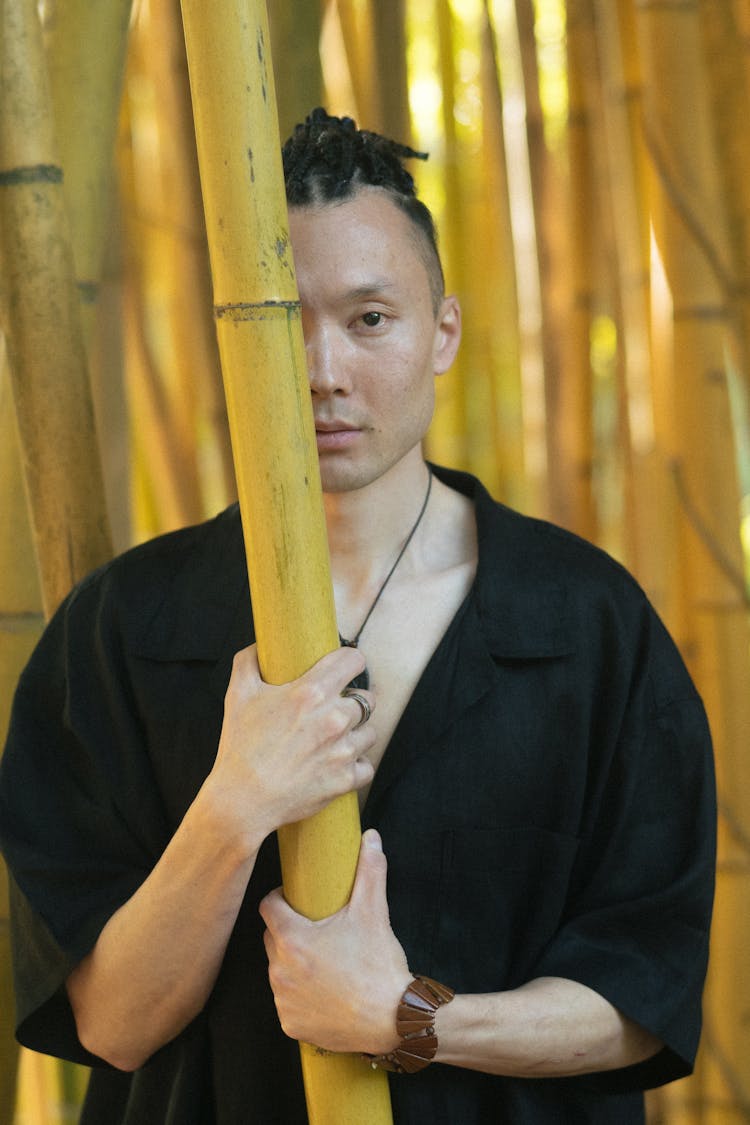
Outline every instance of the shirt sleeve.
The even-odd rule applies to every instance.
[[[692,1069],[701,1028],[701,997],[708,959],[709,931],[714,886],[716,801],[710,736],[703,706],[671,641],[657,617],[651,611],[645,637],[641,637],[628,701],[617,736],[591,775],[586,818],[564,922],[536,965],[538,974],[574,979],[601,994],[626,1016],[655,1034],[666,1046],[656,1057],[637,1066],[588,1079],[613,1090],[659,1085],[687,1075]]]
[[[12,711],[7,743],[0,768],[0,841],[12,877],[12,936],[19,1040],[30,1048],[85,1063],[96,1062],[79,1043],[64,983],[71,970],[90,950],[108,919],[140,886],[165,846],[168,833],[129,690],[116,623],[106,604],[107,573],[83,583],[55,614],[20,680]]]

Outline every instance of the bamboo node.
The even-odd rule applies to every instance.
[[[216,319],[227,319],[239,321],[252,320],[265,320],[265,314],[279,310],[292,313],[301,311],[301,302],[297,300],[267,300],[262,302],[244,303],[233,303],[215,306],[214,313]]]
[[[0,633],[19,634],[42,628],[44,624],[44,617],[41,612],[28,611],[12,613],[0,613]]]
[[[63,182],[63,171],[60,166],[51,164],[36,164],[38,165],[20,166],[0,171],[0,187],[40,183],[53,183],[58,184]]]

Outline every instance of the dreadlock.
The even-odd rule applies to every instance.
[[[437,312],[444,293],[444,279],[438,250],[436,229],[430,210],[417,197],[413,178],[403,165],[403,159],[427,160],[427,155],[370,131],[359,129],[352,118],[331,116],[319,106],[293,132],[282,148],[282,155],[288,205],[293,207],[340,201],[352,197],[362,186],[382,187],[413,222],[422,236],[419,243],[429,275],[433,306]]]

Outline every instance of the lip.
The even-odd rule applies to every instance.
[[[348,431],[356,431],[357,427],[344,421],[335,419],[326,421],[315,419],[315,428],[317,433],[328,433]]]
[[[315,425],[318,452],[331,452],[348,449],[356,442],[361,432],[359,428],[341,420],[321,421],[316,420]]]

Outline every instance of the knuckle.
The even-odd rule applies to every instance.
[[[371,749],[377,741],[377,732],[371,720],[354,731],[354,737],[358,740],[357,743],[361,751]]]
[[[293,697],[296,705],[300,711],[305,712],[316,710],[324,704],[326,698],[326,694],[322,686],[316,681],[305,680],[296,684],[293,689]]]
[[[242,649],[235,653],[232,659],[232,667],[230,677],[225,694],[225,699],[235,699],[245,691],[251,681],[250,670],[251,670],[250,649]]]
[[[359,759],[354,764],[354,770],[355,788],[359,788],[372,780],[374,776],[374,768],[369,759]]]
[[[327,712],[321,723],[321,733],[325,740],[337,740],[348,731],[351,725],[350,716],[346,713],[346,709],[342,707],[335,707]]]

